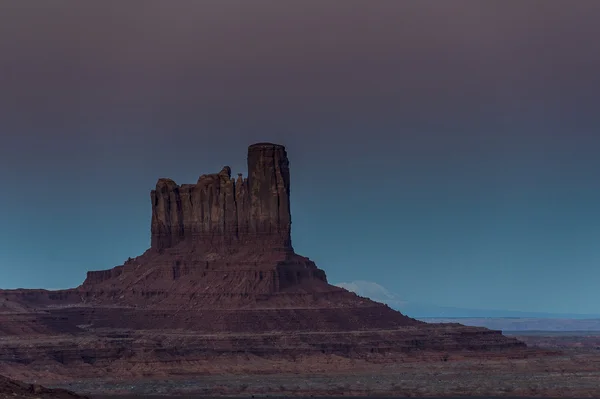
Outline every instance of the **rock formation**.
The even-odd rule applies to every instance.
[[[248,178],[243,178],[239,174],[237,180],[231,178],[231,169],[227,165],[218,173],[200,176],[196,184],[186,184],[179,186],[171,179],[163,178],[159,179],[155,190],[151,191],[152,207],[151,247],[158,250],[173,247],[183,241],[199,243],[203,250],[221,250],[234,251],[244,245],[251,245],[263,251],[293,251],[291,244],[290,183],[289,163],[285,149],[282,145],[260,143],[248,147]]]
[[[119,292],[128,287],[123,299],[126,303],[138,292],[152,297],[144,297],[144,302],[160,300],[164,304],[172,299],[181,307],[181,300],[176,293],[195,294],[200,296],[226,294],[252,304],[256,294],[272,294],[310,280],[327,283],[325,273],[307,258],[295,254],[291,242],[290,182],[289,162],[284,146],[267,143],[259,143],[248,147],[248,178],[231,179],[231,168],[226,166],[218,173],[201,175],[196,184],[177,185],[172,179],[160,178],[151,194],[152,213],[151,230],[151,247],[145,254],[111,270],[89,272],[83,287],[86,294],[97,299],[109,292]],[[135,289],[140,286],[138,273],[144,270],[144,291]],[[164,290],[164,283],[176,280],[179,286]],[[217,300],[214,296],[203,300],[205,304]],[[106,286],[118,281],[117,286]]]
[[[496,331],[453,324],[428,324],[412,319],[386,306],[327,283],[325,272],[309,259],[294,252],[291,239],[290,186],[289,164],[285,148],[277,144],[261,143],[250,146],[248,152],[248,177],[232,179],[230,167],[224,167],[219,173],[200,176],[196,184],[178,185],[170,179],[160,178],[152,194],[151,247],[145,253],[109,270],[91,271],[82,285],[74,289],[58,291],[32,290],[0,291],[0,369],[38,376],[52,364],[60,363],[61,379],[102,376],[139,370],[147,377],[159,372],[168,374],[178,362],[186,362],[189,372],[205,370],[199,363],[215,357],[235,360],[240,353],[271,359],[302,356],[328,356],[333,354],[351,358],[429,353],[437,359],[440,352],[521,351],[525,345]],[[121,364],[121,371],[114,369],[113,364]]]

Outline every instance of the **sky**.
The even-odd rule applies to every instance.
[[[200,174],[216,172],[228,164],[234,173],[246,171],[246,148],[254,142],[270,141],[286,145],[290,159],[293,244],[297,252],[315,260],[333,282],[370,281],[407,300],[445,306],[567,313],[600,313],[600,42],[600,2],[539,0],[440,1],[354,0],[179,0],[175,2],[137,0],[27,2],[9,0],[0,2],[0,282],[0,288],[64,288],[80,285],[88,270],[108,269],[149,248],[150,192],[159,177],[171,177],[179,183],[194,183]]]

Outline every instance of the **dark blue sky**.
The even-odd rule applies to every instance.
[[[374,280],[407,300],[453,306],[578,313],[600,313],[600,41],[600,1],[464,1],[330,0],[278,1],[75,1],[25,2],[14,0],[0,2],[0,207],[0,288],[78,286],[88,270],[110,268],[149,247],[150,191],[159,176],[168,176],[180,183],[195,182],[199,174],[215,172],[226,164],[245,174],[246,146],[257,141],[274,141],[288,146],[292,177],[293,243],[298,252],[314,259],[333,281]]]

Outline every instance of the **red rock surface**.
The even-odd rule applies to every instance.
[[[301,356],[339,355],[353,358],[428,353],[478,351],[500,353],[525,349],[524,344],[497,331],[454,324],[427,324],[408,317],[383,305],[328,284],[326,274],[309,259],[294,252],[291,239],[290,186],[289,162],[284,146],[262,143],[250,146],[248,153],[248,178],[231,179],[229,166],[219,173],[201,176],[196,184],[178,185],[170,179],[159,179],[152,193],[151,249],[110,270],[90,271],[81,287],[63,291],[23,290],[0,291],[0,370],[12,370],[22,376],[52,376],[63,379],[120,374],[134,376],[136,368],[146,377],[172,371],[173,362],[187,362],[189,372],[206,370],[206,365],[197,366],[198,362],[216,356],[237,357],[240,353],[270,358]]]

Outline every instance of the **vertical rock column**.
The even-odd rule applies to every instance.
[[[290,185],[289,160],[284,146],[270,143],[259,143],[250,146],[248,150],[248,178],[249,216],[248,235],[255,235],[257,239],[268,238],[264,240],[275,245],[275,249],[292,250],[291,241]]]
[[[151,192],[152,207],[151,236],[151,246],[158,249],[170,247],[174,245],[183,238],[183,216],[181,210],[181,204],[179,192],[179,188],[175,182],[170,179],[162,178],[157,181],[156,189]]]

